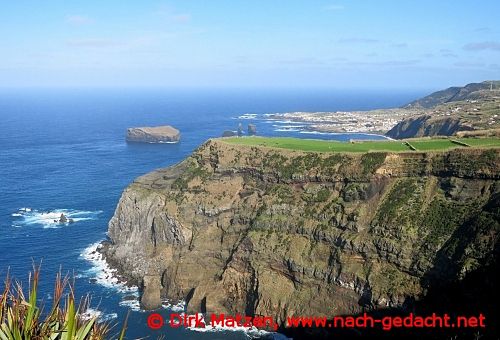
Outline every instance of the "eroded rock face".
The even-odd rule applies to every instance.
[[[155,275],[146,275],[143,279],[143,287],[140,304],[142,309],[149,310],[153,310],[161,307],[162,303],[160,294],[161,286],[161,282],[159,277]]]
[[[180,141],[180,131],[171,126],[158,126],[156,127],[141,127],[131,128],[127,129],[126,138],[127,142],[153,143],[172,143]]]
[[[125,190],[109,226],[109,233],[112,243],[106,246],[107,259],[137,285],[144,282],[147,306],[155,306],[159,296],[187,300],[188,312],[217,312],[271,315],[281,322],[291,315],[333,315],[359,312],[363,309],[402,305],[422,296],[433,282],[458,278],[490,261],[494,248],[498,249],[500,190],[500,150],[457,149],[441,153],[412,153],[326,154],[232,145],[220,140],[206,142],[181,164],[140,177]]]
[[[423,115],[405,119],[394,126],[391,130],[386,133],[387,136],[392,138],[399,139],[411,138],[429,136],[451,136],[461,131],[467,131],[474,130],[468,125],[463,123],[460,118],[454,117],[434,117],[430,115]]]

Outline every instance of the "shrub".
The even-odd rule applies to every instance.
[[[74,288],[67,276],[63,278],[60,273],[56,277],[52,306],[46,315],[42,315],[43,307],[37,306],[37,294],[40,269],[35,267],[29,277],[30,289],[29,294],[26,298],[20,282],[13,283],[8,275],[5,281],[5,287],[0,298],[0,339],[5,340],[40,339],[65,340],[104,339],[111,330],[110,324],[98,322],[97,317],[93,317],[89,319],[83,317],[83,313],[88,309],[90,302],[89,297],[84,298],[77,307],[75,303]],[[126,327],[126,321],[118,338],[123,340]]]

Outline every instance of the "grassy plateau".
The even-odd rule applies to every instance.
[[[230,137],[221,139],[226,143],[242,145],[270,147],[304,151],[329,152],[355,152],[386,151],[390,152],[427,151],[442,151],[454,148],[493,148],[500,147],[500,138],[434,138],[436,139],[427,138],[400,140],[365,141],[345,142],[295,138],[285,137]],[[411,146],[416,149],[412,150]]]

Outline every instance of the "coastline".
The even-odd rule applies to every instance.
[[[420,114],[422,112],[414,109],[396,108],[391,109],[377,109],[366,111],[336,111],[314,112],[288,112],[280,113],[252,114],[248,113],[235,117],[238,119],[251,120],[258,120],[280,124],[289,124],[285,130],[285,126],[278,127],[275,131],[295,131],[301,133],[315,133],[335,133],[375,135],[382,136],[400,121],[407,117]],[[302,124],[295,126],[290,124]]]

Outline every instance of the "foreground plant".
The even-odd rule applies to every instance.
[[[87,296],[77,305],[75,304],[74,287],[69,281],[68,275],[63,278],[60,273],[56,277],[54,288],[53,303],[49,312],[43,313],[43,307],[37,307],[37,293],[40,269],[35,267],[29,278],[29,295],[26,299],[21,283],[17,282],[13,283],[8,274],[5,283],[5,287],[0,299],[0,340],[42,339],[61,340],[105,339],[112,327],[107,323],[98,322],[97,317],[86,317],[84,313],[89,308],[90,300]],[[126,321],[118,338],[123,339],[126,326]]]

